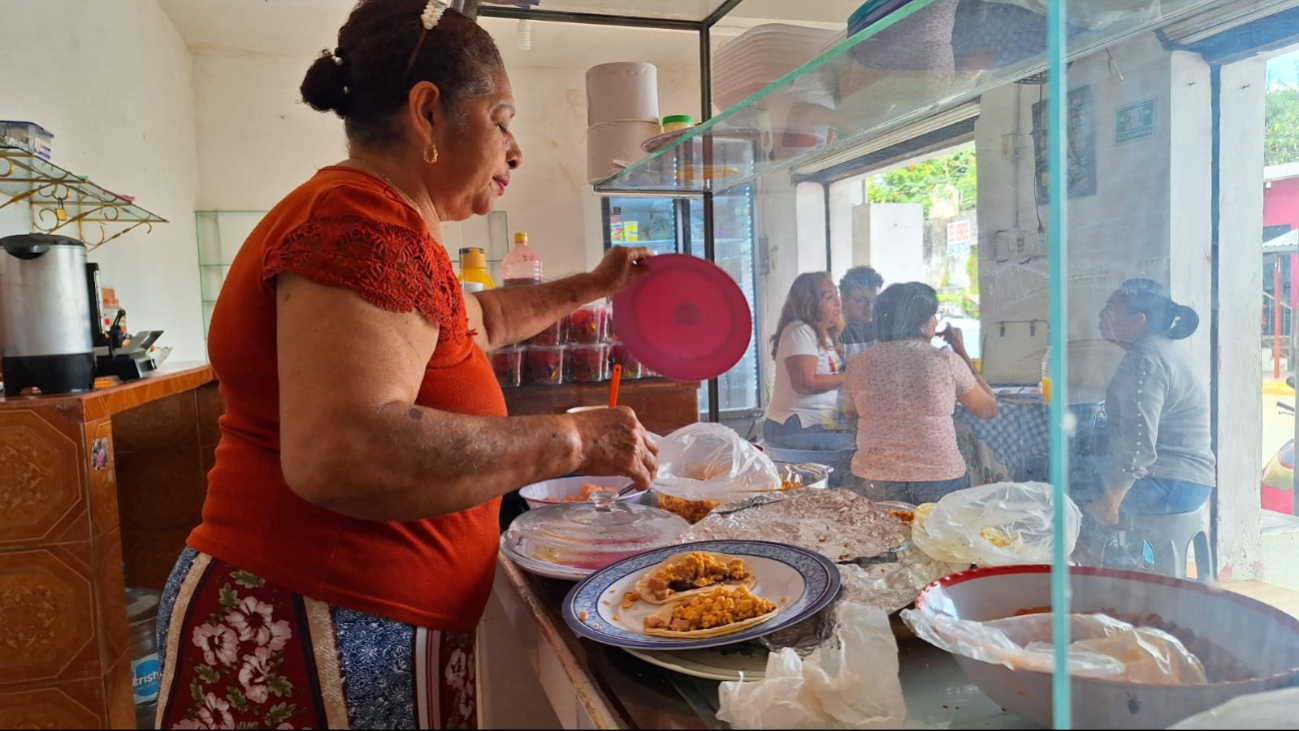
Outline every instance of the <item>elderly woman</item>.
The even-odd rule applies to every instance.
[[[980,418],[993,419],[998,411],[995,395],[968,358],[960,329],[949,327],[941,334],[951,349],[937,349],[930,343],[937,335],[937,295],[931,287],[920,283],[894,284],[884,291],[875,304],[875,321],[880,342],[849,362],[844,397],[846,413],[858,419],[857,449],[851,471],[861,480],[860,489],[870,499],[903,501],[913,504],[934,502],[950,492],[969,486],[967,468],[957,446],[953,413],[958,402]]]
[[[1127,351],[1107,391],[1108,461],[1103,492],[1089,507],[1089,512],[1106,525],[1118,524],[1121,514],[1155,514],[1189,512],[1202,506],[1209,498],[1216,480],[1215,459],[1211,444],[1209,392],[1189,352],[1175,342],[1191,336],[1197,330],[1200,318],[1191,308],[1175,303],[1162,285],[1150,280],[1132,279],[1113,292],[1099,318],[1102,337]]]
[[[344,119],[351,157],[320,171],[276,206],[247,240],[232,267],[212,319],[208,346],[226,407],[203,515],[169,581],[159,613],[160,646],[165,648],[159,728],[467,728],[476,724],[473,635],[489,595],[497,553],[499,496],[529,483],[571,473],[626,476],[644,490],[657,472],[657,450],[631,411],[613,409],[562,416],[506,418],[505,403],[484,351],[529,337],[581,304],[628,287],[646,251],[616,247],[594,272],[550,284],[463,295],[440,239],[441,223],[490,212],[522,158],[510,128],[515,111],[509,81],[491,36],[464,15],[427,0],[363,0],[340,31],[338,47],[314,62],[300,88],[306,104]]]
[[[772,343],[772,356],[776,363],[776,374],[772,399],[768,406],[763,433],[765,443],[777,448],[826,451],[851,449],[854,441],[850,432],[835,429],[841,421],[837,392],[843,384],[844,362],[835,344],[841,328],[842,305],[832,277],[827,271],[800,274],[793,283],[785,301]]]

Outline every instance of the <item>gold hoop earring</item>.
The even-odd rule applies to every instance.
[[[423,158],[424,162],[431,165],[437,163],[439,158],[439,151],[435,144],[431,143],[423,149]]]

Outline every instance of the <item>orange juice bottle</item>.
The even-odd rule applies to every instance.
[[[1051,349],[1048,347],[1041,363],[1041,389],[1044,403],[1050,404],[1052,393],[1051,360]]]

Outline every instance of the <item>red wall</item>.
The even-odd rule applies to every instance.
[[[1299,177],[1281,180],[1273,181],[1269,187],[1265,187],[1264,214],[1264,225],[1269,226],[1289,224],[1294,229],[1299,229]]]

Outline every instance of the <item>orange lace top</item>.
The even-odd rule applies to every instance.
[[[278,204],[252,233],[231,267],[211,320],[208,345],[212,364],[226,405],[201,524],[187,540],[191,547],[316,600],[439,630],[466,633],[476,626],[486,603],[494,573],[498,535],[498,500],[466,511],[422,521],[388,522],[357,520],[308,503],[287,488],[280,466],[275,277],[287,271],[324,285],[354,289],[366,301],[387,311],[417,312],[441,326],[438,345],[427,366],[417,404],[463,414],[506,416],[504,399],[487,358],[470,336],[462,293],[446,250],[433,239],[421,217],[387,183],[355,169],[335,167],[324,169]],[[337,344],[341,348],[367,348],[366,333],[356,333],[353,341]],[[429,489],[437,489],[437,475],[429,475]]]

